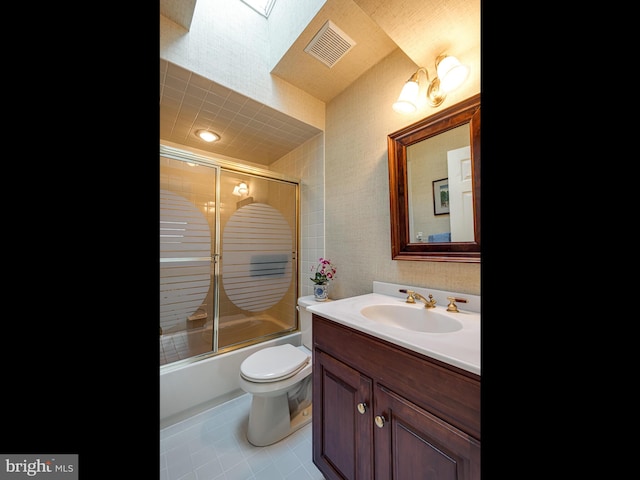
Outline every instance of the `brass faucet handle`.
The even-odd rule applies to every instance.
[[[459,312],[457,305],[455,304],[456,298],[454,297],[447,297],[447,298],[449,301],[450,302],[446,310],[450,312]]]
[[[430,294],[428,295],[429,299],[426,303],[425,301],[425,308],[435,308],[437,302],[438,301],[434,299],[432,294]]]
[[[415,295],[415,292],[411,290],[406,290],[407,295],[408,295],[406,299],[406,303],[416,303],[414,295]]]

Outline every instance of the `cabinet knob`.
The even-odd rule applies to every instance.
[[[360,414],[364,414],[366,411],[367,407],[366,403],[362,402],[357,404],[357,409]]]
[[[375,423],[378,428],[382,428],[384,426],[385,422],[386,421],[384,417],[379,415],[375,417]]]

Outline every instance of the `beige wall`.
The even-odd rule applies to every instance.
[[[479,92],[479,82],[469,82],[448,97],[441,106],[406,116],[397,113],[391,108],[406,78],[416,69],[415,65],[399,48],[363,75],[347,89],[327,105],[326,122],[325,185],[326,256],[338,267],[338,276],[331,286],[331,298],[342,298],[371,292],[374,280],[480,295],[480,264],[410,261],[395,261],[391,259],[389,196],[387,152],[387,135],[422,118],[433,114]]]

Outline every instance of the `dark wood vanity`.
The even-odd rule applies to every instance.
[[[313,461],[327,479],[371,480],[395,479],[480,480],[480,376],[325,318],[313,313]]]

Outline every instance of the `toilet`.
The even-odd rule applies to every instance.
[[[298,298],[298,306],[302,345],[297,347],[287,343],[276,346],[263,348],[247,357],[240,366],[239,387],[246,392],[252,394],[252,399],[247,432],[247,441],[256,446],[266,446],[277,442],[309,423],[312,418],[312,327],[312,314],[306,308],[317,303],[312,295]]]

